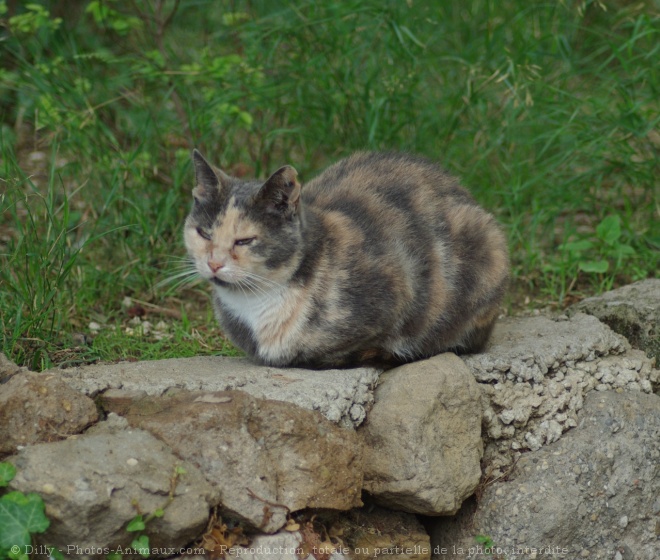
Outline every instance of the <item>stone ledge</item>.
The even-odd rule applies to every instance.
[[[212,356],[137,362],[122,362],[51,370],[73,388],[89,396],[94,396],[108,389],[121,389],[129,391],[142,391],[148,396],[161,395],[172,389],[183,389],[191,391],[225,391],[238,389],[254,397],[287,402],[309,410],[317,410],[329,420],[343,427],[355,428],[362,423],[373,402],[373,389],[377,383],[380,370],[368,368],[326,370],[308,370],[292,368],[277,368],[260,366],[242,358]]]

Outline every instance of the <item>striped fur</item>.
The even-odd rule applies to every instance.
[[[261,363],[276,366],[341,367],[362,364],[394,364],[426,358],[446,350],[474,352],[484,348],[505,293],[509,267],[505,238],[492,216],[480,207],[460,184],[427,159],[396,153],[358,153],[333,165],[301,189],[294,168],[284,166],[265,182],[236,180],[213,168],[195,151],[193,156],[196,172],[195,202],[184,229],[185,243],[199,273],[214,284],[214,306],[221,326],[232,341]]]

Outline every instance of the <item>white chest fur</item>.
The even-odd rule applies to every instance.
[[[256,292],[228,289],[216,285],[215,289],[224,310],[248,325],[254,334],[258,344],[258,354],[266,360],[273,362],[290,359],[297,353],[304,317],[300,289],[285,288],[260,292]]]

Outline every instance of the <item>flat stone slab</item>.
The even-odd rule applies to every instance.
[[[144,429],[169,446],[175,455],[197,466],[206,478],[219,492],[221,500],[219,515],[224,519],[239,520],[263,532],[274,533],[286,524],[289,512],[310,508],[346,510],[363,504],[360,498],[363,478],[363,453],[359,438],[354,430],[341,428],[314,411],[279,401],[255,398],[242,391],[214,392],[180,391],[162,396],[145,396],[127,409],[125,417],[131,427]]]
[[[161,395],[171,390],[180,389],[210,391],[241,390],[255,397],[288,402],[309,410],[317,410],[331,421],[343,427],[354,428],[362,423],[373,402],[373,392],[381,371],[373,368],[365,368],[334,370],[311,370],[291,368],[286,369],[260,366],[242,358],[212,356],[137,362],[123,362],[112,364],[100,364],[64,369],[48,370],[58,375],[73,388],[90,396],[94,396],[109,389],[119,389],[152,395]]]
[[[559,439],[564,432],[577,425],[577,412],[583,407],[584,397],[590,391],[626,391],[650,393],[660,380],[660,373],[642,351],[631,349],[628,341],[593,316],[578,313],[569,319],[564,316],[554,320],[546,317],[512,318],[498,321],[488,347],[484,353],[465,357],[465,361],[481,386],[484,395],[485,463],[498,468],[510,462],[513,454],[525,449],[536,450]]]
[[[649,356],[656,358],[656,367],[660,366],[660,279],[647,279],[605,293],[601,295],[585,299],[574,306],[569,310],[569,314],[580,312],[591,314],[597,317],[615,331],[627,338],[633,346],[645,351]]]
[[[624,354],[630,347],[626,340],[614,332],[594,317],[583,314],[577,314],[569,320],[565,317],[555,320],[542,316],[504,319],[497,322],[489,344],[484,353],[466,357],[465,360],[479,382],[503,381],[507,379],[518,383],[529,382],[541,383],[549,373],[580,361],[591,362],[603,356]]]

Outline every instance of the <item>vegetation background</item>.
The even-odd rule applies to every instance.
[[[218,331],[210,311],[207,286],[190,281],[181,236],[193,180],[189,157],[194,146],[233,174],[263,176],[286,162],[294,165],[305,181],[330,163],[358,149],[397,149],[429,155],[459,177],[505,226],[512,250],[514,279],[508,311],[528,307],[564,307],[584,295],[656,274],[660,263],[659,131],[660,77],[660,3],[656,0],[462,0],[291,0],[60,0],[27,2],[0,0],[0,321],[2,353],[34,369],[92,361],[235,352]]]

